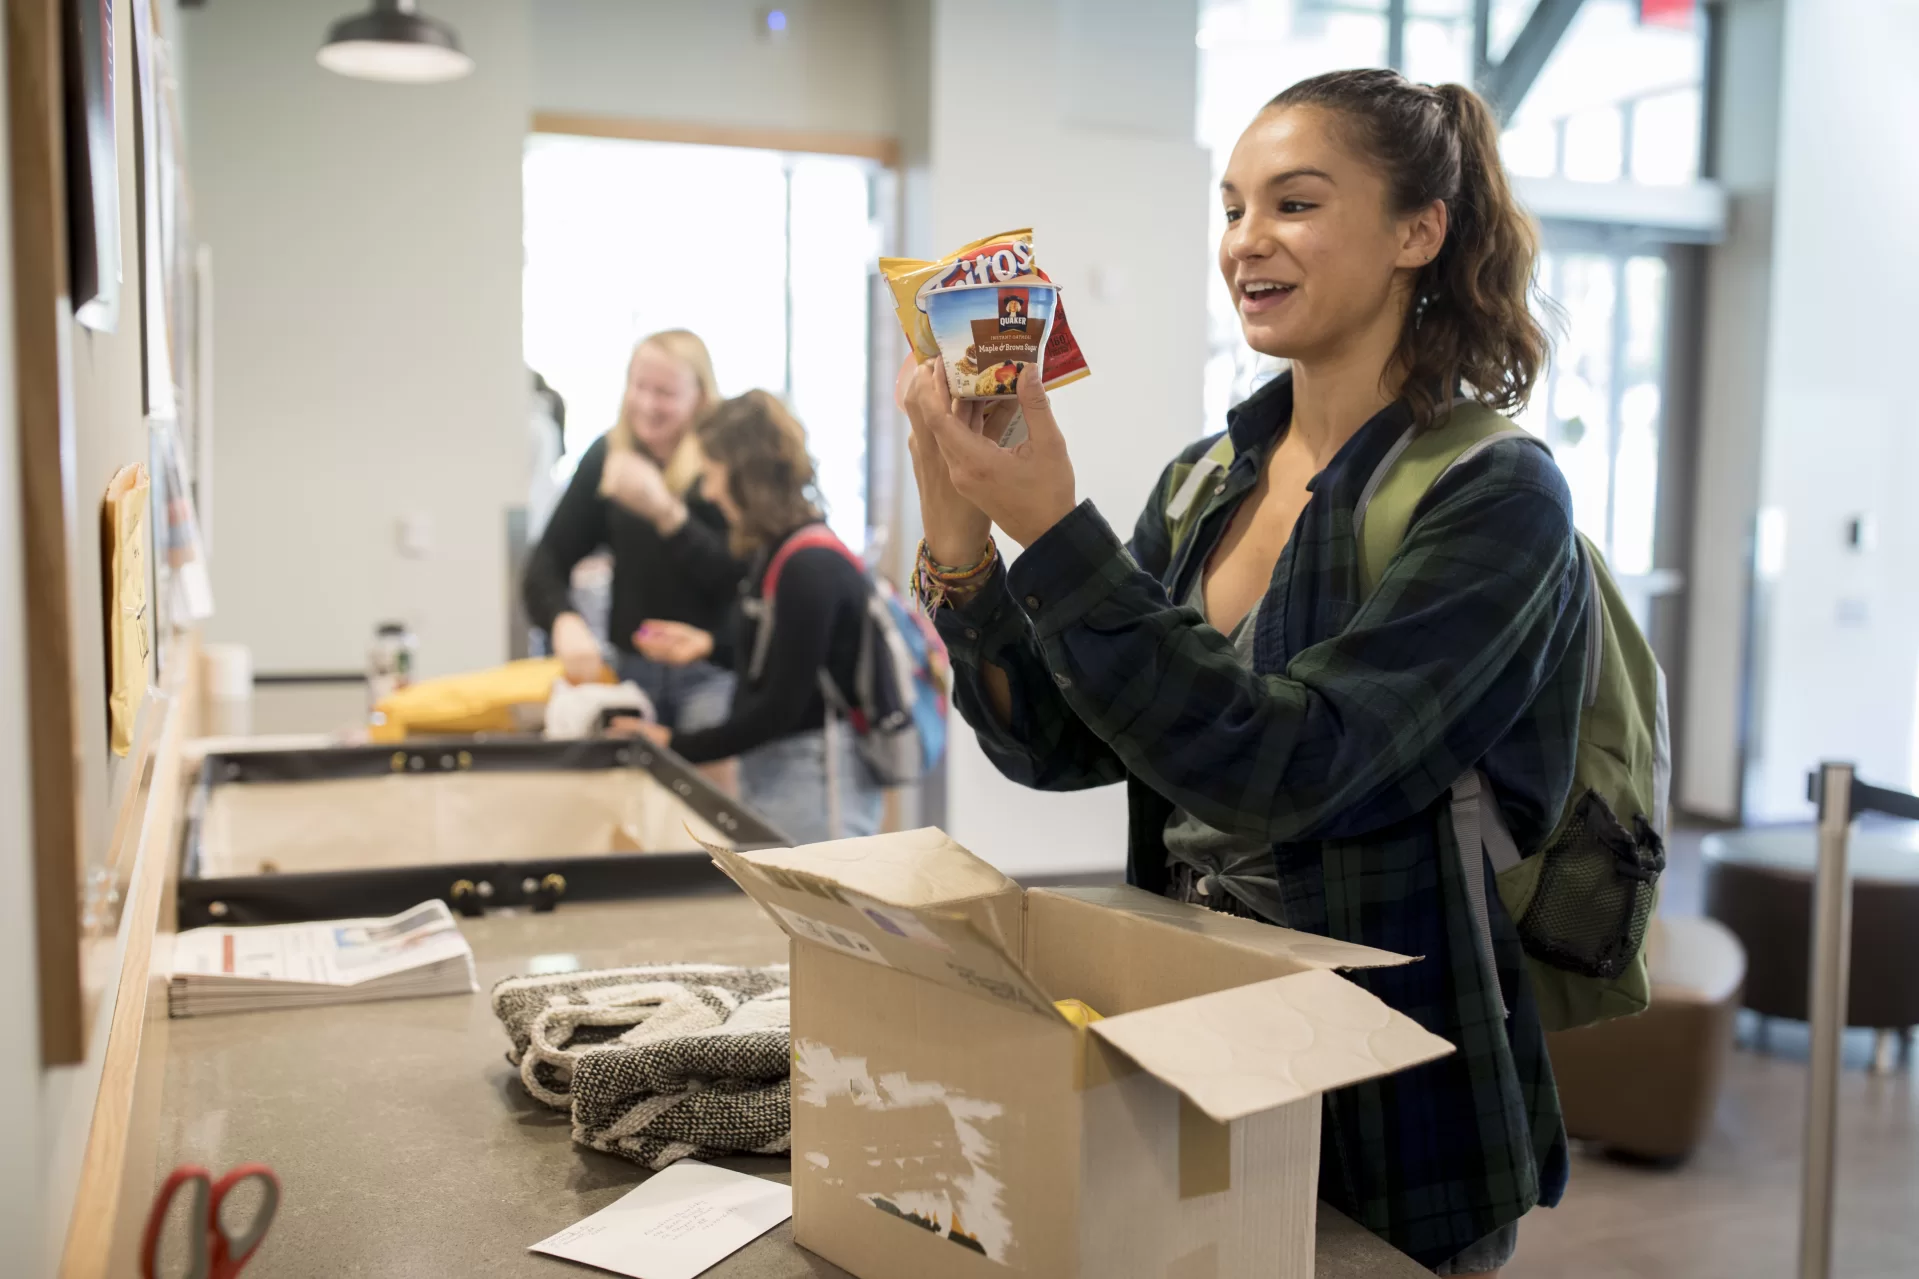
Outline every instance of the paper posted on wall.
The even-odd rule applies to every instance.
[[[246,927],[208,927],[180,933],[175,941],[169,984],[169,1013],[174,1017],[292,1008],[477,991],[472,952],[445,903],[434,899],[392,917]]]
[[[214,606],[205,541],[200,528],[195,492],[187,474],[176,424],[171,420],[155,419],[150,422],[158,459],[162,517],[157,539],[163,550],[160,561],[172,621],[182,628],[212,617]]]

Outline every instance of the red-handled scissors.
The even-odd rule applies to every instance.
[[[141,1250],[142,1279],[158,1279],[158,1249],[172,1205],[183,1187],[190,1187],[193,1198],[188,1222],[192,1231],[186,1279],[234,1279],[259,1248],[276,1213],[280,1195],[280,1183],[275,1173],[262,1163],[238,1165],[215,1182],[208,1169],[190,1165],[176,1166],[158,1192],[149,1215]],[[249,1180],[260,1182],[261,1199],[250,1219],[239,1232],[230,1231],[221,1211],[229,1193]]]

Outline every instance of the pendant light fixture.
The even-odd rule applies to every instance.
[[[448,24],[418,13],[415,0],[373,0],[371,11],[335,22],[316,58],[322,67],[351,78],[401,83],[436,83],[456,79],[472,72],[474,61],[461,50],[455,32]]]

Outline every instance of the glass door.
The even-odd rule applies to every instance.
[[[873,191],[880,166],[858,157],[538,133],[527,139],[524,156],[524,347],[527,362],[567,401],[565,468],[617,419],[627,361],[634,342],[664,328],[690,328],[709,346],[723,395],[759,388],[781,395],[807,429],[829,522],[850,547],[866,543],[871,319],[869,301],[881,240]]]
[[[1542,383],[1518,421],[1551,446],[1572,492],[1576,524],[1602,552],[1643,628],[1650,633],[1652,601],[1679,588],[1678,575],[1656,568],[1661,453],[1666,420],[1669,270],[1664,251],[1652,247],[1616,248],[1585,246],[1549,230],[1538,277],[1542,316],[1555,338],[1554,357]]]

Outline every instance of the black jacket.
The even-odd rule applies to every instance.
[[[670,537],[662,537],[651,523],[599,493],[608,443],[603,435],[586,451],[526,565],[522,589],[530,622],[549,631],[558,614],[571,610],[570,577],[575,564],[604,545],[612,550],[614,562],[608,636],[619,650],[633,652],[632,633],[647,619],[678,621],[716,632],[725,622],[745,567],[729,550],[726,523],[719,510],[695,493],[685,495],[690,518]]]
[[[818,673],[824,668],[839,689],[852,693],[869,591],[865,575],[835,548],[810,547],[795,552],[782,567],[772,611],[773,633],[767,646],[764,669],[752,680],[748,669],[761,623],[737,609],[726,631],[716,633],[715,660],[731,664],[741,677],[728,721],[711,729],[675,735],[673,749],[693,764],[724,759],[776,739],[824,727],[826,707]],[[772,554],[763,552],[756,560],[750,577],[752,597],[761,597]]]

